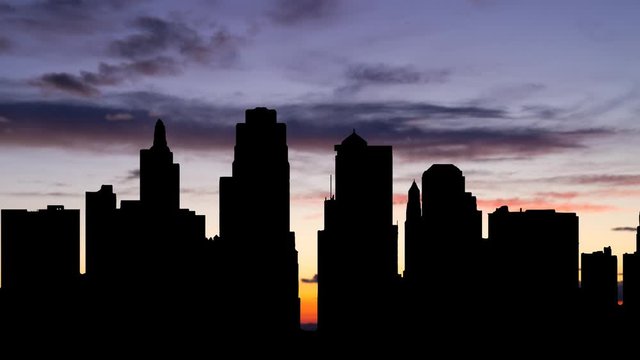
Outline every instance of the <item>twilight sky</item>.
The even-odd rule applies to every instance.
[[[154,121],[159,117],[165,121],[169,145],[181,167],[182,205],[207,216],[207,235],[218,234],[218,177],[231,175],[235,123],[244,121],[244,109],[262,106],[278,109],[279,120],[288,124],[291,176],[292,228],[297,234],[301,278],[312,279],[316,271],[316,231],[322,228],[323,200],[329,194],[329,175],[333,173],[334,147],[355,128],[370,144],[394,145],[395,217],[400,226],[400,269],[403,265],[403,232],[405,191],[432,163],[454,163],[466,174],[468,191],[474,192],[485,215],[501,205],[527,209],[550,208],[579,213],[582,252],[591,252],[610,244],[615,254],[634,251],[634,233],[640,201],[640,51],[638,44],[640,2],[633,0],[413,0],[274,0],[158,1],[94,0],[0,1],[0,208],[42,208],[51,203],[84,210],[84,191],[97,191],[101,184],[113,184],[119,200],[138,198],[138,150],[151,146]],[[315,322],[315,284],[302,281],[303,322]]]

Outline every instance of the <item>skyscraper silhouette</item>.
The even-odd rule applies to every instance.
[[[110,305],[94,313],[96,322],[114,324],[126,318],[134,326],[144,326],[147,330],[168,333],[186,322],[192,324],[195,316],[205,319],[202,303],[213,298],[213,287],[206,264],[214,259],[205,234],[205,217],[187,209],[179,209],[179,165],[173,162],[173,155],[167,145],[165,126],[159,119],[155,126],[153,145],[150,149],[143,149],[140,153],[140,189],[141,199],[122,201],[120,208],[116,209],[116,196],[111,185],[103,185],[99,192],[86,192],[86,221],[87,279],[93,301]]]
[[[591,313],[611,316],[617,306],[618,297],[617,278],[618,269],[617,266],[617,257],[611,253],[611,247],[605,247],[603,251],[599,251],[589,254],[585,253],[581,254],[581,289],[586,302],[586,309]]]
[[[179,164],[173,163],[173,154],[170,150],[167,144],[165,127],[162,121],[158,120],[155,126],[153,144],[150,149],[140,149],[140,201],[143,206],[154,211],[175,211],[179,209],[179,198],[180,194],[179,179]]]
[[[449,323],[455,318],[469,318],[479,306],[480,298],[477,291],[482,273],[480,267],[482,256],[482,233],[481,212],[477,209],[475,196],[465,190],[465,179],[461,171],[453,164],[434,164],[422,174],[422,208],[420,204],[420,192],[415,181],[409,191],[405,232],[406,269],[405,278],[410,313],[422,323],[434,318],[442,320],[442,324]]]
[[[273,334],[290,334],[298,331],[300,324],[300,303],[298,295],[298,264],[294,232],[290,231],[290,192],[288,152],[285,123],[277,123],[277,115],[275,110],[260,107],[246,111],[246,122],[237,124],[232,176],[220,178],[220,236],[216,243],[218,265],[226,275],[220,280],[222,294],[229,295],[229,302],[222,306],[232,314],[233,325],[243,328],[255,327],[255,331],[267,331]]]
[[[457,167],[451,164],[435,164],[423,173],[422,179],[423,187],[422,202],[423,206],[422,213],[425,229],[425,239],[437,254],[439,251],[456,254],[466,254],[475,252],[480,245],[482,238],[482,232],[481,211],[477,210],[476,199],[471,193],[465,191],[465,178]]]
[[[397,265],[397,226],[392,224],[392,150],[390,146],[370,146],[355,131],[335,147],[336,153],[335,164],[335,197],[325,200],[324,230],[318,231],[318,331],[326,335],[346,336],[356,331],[373,333],[390,330],[389,323],[393,317],[392,311],[397,311],[393,306],[398,278]]]
[[[405,225],[405,264],[404,279],[408,282],[417,282],[426,275],[424,269],[424,259],[419,256],[423,255],[428,251],[428,242],[424,240],[423,235],[424,228],[423,224],[420,194],[420,190],[414,180],[408,192]]]

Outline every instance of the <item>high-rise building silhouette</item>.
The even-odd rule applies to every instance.
[[[634,318],[640,317],[640,224],[636,229],[636,252],[623,254],[623,305],[626,314]]]
[[[113,272],[117,266],[115,264],[119,254],[126,246],[116,246],[118,239],[110,233],[115,232],[116,195],[113,191],[113,185],[103,185],[98,192],[86,192],[85,201],[85,213],[86,263],[86,272],[92,281],[104,282],[114,275]]]
[[[405,264],[404,279],[409,282],[418,281],[417,279],[425,276],[424,271],[421,267],[424,267],[423,260],[419,256],[426,253],[428,244],[423,238],[423,226],[420,191],[414,180],[408,192],[406,212],[405,229]]]
[[[103,185],[98,192],[86,192],[86,277],[93,301],[110,305],[92,313],[96,318],[91,320],[109,327],[125,319],[132,324],[131,330],[139,325],[162,334],[166,329],[213,318],[203,311],[205,302],[214,300],[210,266],[213,256],[209,242],[205,236],[205,217],[179,207],[179,165],[173,162],[173,155],[167,145],[165,126],[159,119],[155,126],[153,145],[150,149],[143,149],[140,153],[140,200],[121,201],[120,208],[116,208],[116,196],[111,185]]]
[[[45,209],[31,212],[26,210],[2,210],[2,245],[1,249],[2,263],[2,287],[7,291],[29,292],[34,291],[51,291],[55,289],[66,292],[71,287],[77,285],[80,274],[80,211],[75,209],[66,209],[59,205],[50,205]]]
[[[482,229],[481,212],[477,209],[476,198],[465,189],[465,179],[461,170],[451,164],[434,164],[422,174],[422,206],[420,206],[420,191],[414,181],[409,192],[405,233],[405,280],[411,314],[419,317],[419,321],[427,321],[426,317],[438,317],[449,322],[454,316],[469,317],[473,312],[472,308],[479,307],[479,300],[477,289],[481,277],[482,239]]]
[[[498,282],[504,296],[508,296],[509,301],[503,303],[519,314],[525,314],[529,316],[557,314],[574,306],[578,290],[579,226],[578,216],[574,213],[559,213],[554,210],[530,210],[515,212],[510,212],[507,206],[502,206],[489,215],[489,237],[495,256],[493,260],[497,270],[492,275],[493,280]]]
[[[425,238],[436,251],[444,251],[448,253],[467,253],[474,250],[480,245],[482,238],[482,231],[481,212],[477,208],[475,196],[465,190],[465,179],[461,170],[451,164],[435,164],[423,173],[422,180],[422,213],[425,229]]]
[[[116,196],[111,185],[103,185],[99,192],[86,192],[86,226],[87,272],[89,279],[99,281],[104,280],[112,285],[121,287],[130,285],[136,289],[152,284],[159,286],[193,270],[197,263],[189,252],[201,246],[205,238],[205,218],[187,209],[179,209],[179,165],[173,162],[173,154],[167,145],[165,128],[162,121],[158,120],[155,126],[153,144],[150,149],[141,149],[140,154],[140,200],[123,200],[119,209],[116,208]],[[145,282],[140,282],[139,276],[144,276]]]
[[[599,251],[588,254],[586,253],[581,254],[581,287],[588,311],[603,314],[610,313],[614,311],[617,305],[618,298],[617,279],[618,268],[617,267],[617,257],[611,253],[611,247],[605,247],[603,251]]]
[[[286,124],[277,122],[276,110],[260,107],[246,111],[246,121],[236,125],[236,142],[231,176],[220,178],[220,236],[216,241],[216,247],[218,266],[226,273],[220,281],[222,294],[229,296],[229,303],[223,306],[227,308],[236,326],[245,327],[256,327],[256,331],[268,331],[281,334],[298,332],[300,324],[300,303],[298,295],[298,260],[295,245],[295,234],[290,229],[290,173],[286,132]]]
[[[318,330],[324,334],[347,335],[357,331],[375,332],[386,331],[395,310],[393,304],[398,279],[397,262],[397,226],[392,224],[392,150],[390,146],[372,146],[354,132],[335,147],[335,196],[325,201],[324,230],[318,231]]]
[[[173,154],[168,147],[166,137],[166,131],[163,122],[158,120],[155,126],[153,144],[150,149],[140,149],[140,201],[143,206],[154,211],[175,211],[180,208],[179,201],[180,192],[179,179],[179,164],[173,163]]]

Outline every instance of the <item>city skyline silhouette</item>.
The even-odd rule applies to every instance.
[[[407,0],[398,4],[382,0],[149,1],[93,0],[0,0],[0,206],[8,220],[6,253],[16,253],[0,269],[0,297],[13,287],[54,288],[58,277],[71,294],[78,279],[81,293],[45,304],[36,295],[9,300],[24,310],[29,302],[49,324],[117,324],[130,317],[137,319],[122,335],[131,339],[144,323],[167,345],[174,330],[215,323],[242,333],[246,322],[257,332],[270,322],[283,331],[300,327],[304,338],[324,337],[331,343],[358,327],[374,338],[380,329],[397,328],[396,340],[409,328],[438,328],[444,341],[456,334],[487,334],[485,323],[511,328],[525,320],[545,328],[546,319],[562,317],[586,344],[598,344],[599,332],[632,324],[640,285],[637,245],[640,192],[640,134],[636,36],[638,5],[634,1],[570,0],[554,2],[483,0]],[[354,172],[345,172],[342,142],[355,133],[368,147],[390,147],[390,160],[381,155],[371,165],[353,164]],[[275,128],[247,126],[246,110],[263,106],[278,111]],[[55,230],[70,235],[54,249],[46,232]],[[274,140],[253,151],[246,143],[261,141],[259,134]],[[499,316],[533,306],[526,318]],[[88,316],[75,320],[61,315],[77,313],[72,303]],[[24,314],[23,331],[36,317]],[[163,314],[174,307],[184,309],[179,315]],[[499,335],[476,346],[485,349]],[[80,229],[62,229],[65,221]],[[347,213],[355,222],[336,218]],[[551,294],[568,301],[558,305]],[[31,241],[10,241],[26,235]],[[433,286],[442,292],[432,297]]]
[[[64,320],[88,329],[121,326],[123,336],[134,336],[133,329],[141,329],[157,339],[254,339],[262,337],[297,340],[332,346],[355,335],[392,341],[422,333],[420,323],[445,329],[455,323],[465,326],[462,338],[470,337],[488,320],[505,330],[553,325],[548,330],[549,341],[564,332],[585,329],[596,339],[610,340],[602,326],[625,326],[637,320],[638,252],[623,255],[623,267],[630,274],[622,289],[629,302],[618,298],[618,261],[609,247],[594,253],[579,253],[579,216],[551,209],[511,211],[504,205],[488,215],[488,237],[483,239],[481,215],[474,195],[466,190],[464,173],[453,164],[432,164],[423,174],[421,188],[414,180],[408,190],[405,226],[406,267],[403,275],[398,272],[398,228],[392,222],[392,146],[370,145],[355,130],[335,147],[335,188],[324,202],[325,225],[318,233],[318,335],[301,329],[298,264],[294,233],[290,231],[289,167],[285,124],[277,121],[277,111],[261,107],[247,110],[245,122],[238,123],[232,176],[220,177],[221,234],[208,239],[205,235],[205,217],[180,206],[180,170],[167,143],[165,124],[157,119],[151,148],[140,150],[140,200],[117,200],[113,185],[102,185],[97,192],[86,191],[86,273],[80,275],[80,211],[53,204],[40,211],[1,209],[2,281],[0,300],[7,326],[15,326],[26,320],[37,326]],[[264,275],[248,288],[245,279],[258,271]],[[249,299],[257,293],[266,296],[258,305]]]

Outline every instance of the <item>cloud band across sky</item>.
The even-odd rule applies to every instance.
[[[327,151],[354,128],[373,143],[392,145],[400,159],[430,158],[435,159],[475,159],[528,157],[560,152],[583,147],[591,140],[612,136],[616,132],[606,128],[590,128],[566,130],[543,128],[480,126],[483,119],[499,119],[509,117],[508,112],[491,108],[442,106],[424,103],[394,102],[371,102],[367,103],[322,103],[299,105],[284,104],[278,107],[280,120],[288,123],[290,147],[305,151]],[[0,102],[0,115],[4,121],[0,123],[0,139],[3,146],[45,146],[81,148],[107,144],[139,146],[142,136],[145,140],[155,117],[161,117],[168,123],[175,147],[196,150],[214,149],[232,146],[235,123],[243,121],[244,109],[239,107],[217,106],[191,102],[177,98],[145,93],[126,94],[129,103],[118,106],[102,106],[91,102],[63,101]],[[468,127],[447,126],[449,119],[477,119]],[[148,108],[134,106],[153,99],[158,103],[148,103]]]

